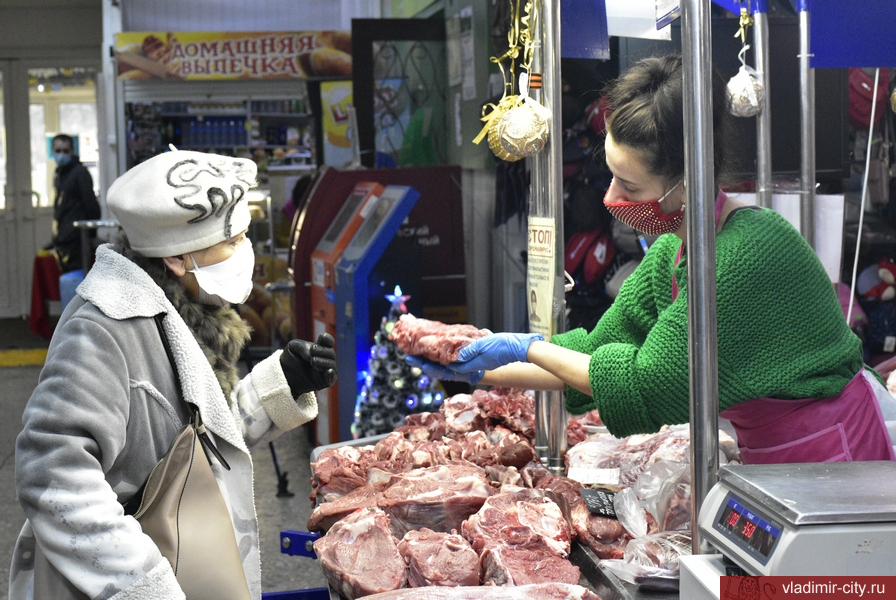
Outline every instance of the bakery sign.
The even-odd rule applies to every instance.
[[[352,72],[351,33],[347,31],[305,31],[297,32],[130,32],[115,34],[115,54],[119,79],[130,80],[160,79],[177,80],[269,79],[318,77],[349,78]]]

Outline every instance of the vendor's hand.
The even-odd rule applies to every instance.
[[[459,372],[451,368],[418,356],[406,356],[405,360],[408,365],[419,368],[432,379],[458,381],[465,382],[471,385],[476,385],[483,377],[484,371]]]
[[[335,339],[329,334],[324,333],[319,335],[316,343],[298,339],[290,340],[280,357],[281,367],[288,382],[292,394],[296,398],[305,393],[327,388],[337,381],[336,368]]]
[[[507,333],[492,333],[476,340],[460,350],[457,361],[450,364],[450,368],[463,372],[486,370],[492,370],[513,362],[526,362],[529,345],[534,340],[544,340],[543,335],[534,333],[525,334]]]

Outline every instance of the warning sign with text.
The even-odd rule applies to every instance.
[[[553,218],[537,217],[530,217],[528,221],[528,244],[527,303],[529,315],[530,332],[543,334],[546,340],[553,334],[553,298],[555,274],[555,232],[556,230]]]

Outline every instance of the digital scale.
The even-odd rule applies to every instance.
[[[693,555],[681,559],[681,597],[691,599],[720,598],[718,577],[727,574],[723,555],[750,575],[828,576],[863,575],[891,575],[896,564],[896,462],[877,461],[762,465],[738,465],[721,467],[719,480],[706,496],[699,514],[699,528],[703,539],[720,551],[722,555]]]

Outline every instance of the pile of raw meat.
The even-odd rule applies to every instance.
[[[388,339],[394,342],[398,349],[409,355],[422,356],[439,363],[446,364],[456,361],[460,350],[474,340],[486,336],[490,331],[463,324],[451,325],[436,321],[418,318],[410,314],[403,314],[394,325]]]
[[[621,521],[590,512],[579,491],[584,485],[573,478],[555,475],[541,464],[534,449],[534,398],[518,390],[493,388],[449,397],[438,412],[408,415],[406,423],[371,446],[338,446],[324,450],[312,464],[312,502],[316,505],[308,521],[308,530],[323,534],[313,545],[330,586],[348,600],[386,592],[381,598],[405,598],[404,588],[454,588],[466,590],[476,585],[520,588],[513,598],[598,598],[580,586],[582,573],[569,559],[572,543],[588,546],[599,559],[624,559],[627,545],[642,532],[629,532]],[[568,451],[576,465],[591,460],[596,468],[619,469],[620,481],[636,481],[639,474],[658,461],[676,456],[687,460],[687,440],[666,431],[652,436],[598,442],[603,451],[575,452],[582,445],[586,451],[595,435]],[[647,509],[637,505],[635,519],[645,522],[644,532],[656,533],[664,525],[679,526],[691,518],[682,512],[686,495],[665,505],[670,517],[657,520]],[[479,598],[476,594],[453,596],[446,592],[432,598]]]

